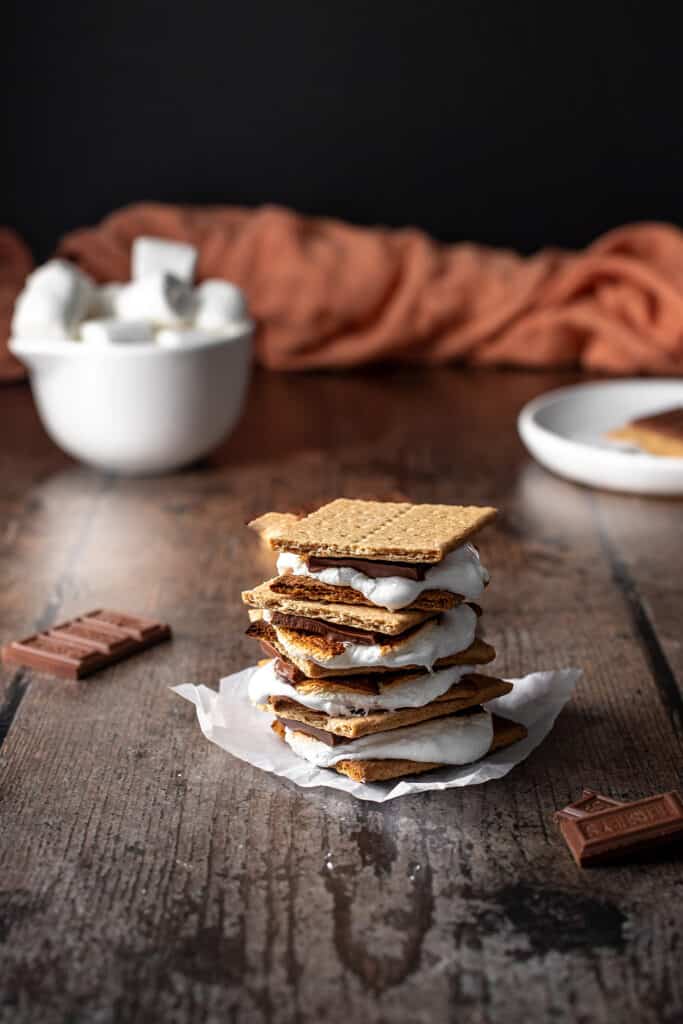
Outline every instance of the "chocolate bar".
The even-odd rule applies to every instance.
[[[673,791],[632,802],[620,804],[584,814],[580,818],[560,811],[559,820],[561,832],[577,864],[581,867],[604,862],[657,848],[669,842],[683,837],[683,802],[679,793]],[[598,797],[601,803],[609,802],[608,798]]]
[[[26,667],[68,679],[79,679],[172,637],[170,627],[160,622],[109,610],[98,609],[19,641],[13,641],[2,648],[3,663]]]

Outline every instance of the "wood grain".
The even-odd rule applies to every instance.
[[[0,1022],[349,1022],[408,1024],[530,1021],[674,1023],[682,1017],[680,855],[637,865],[578,871],[563,845],[551,815],[586,785],[623,799],[681,786],[680,503],[597,494],[552,477],[527,460],[513,426],[521,403],[571,376],[405,370],[334,376],[257,374],[246,416],[235,435],[208,462],[172,477],[136,481],[107,478],[70,462],[45,439],[23,387],[0,389],[0,641],[22,635],[96,605],[126,608],[171,622],[174,641],[76,684],[4,669],[0,678]],[[178,681],[214,681],[254,659],[238,594],[271,574],[272,560],[243,524],[263,511],[308,508],[338,495],[498,505],[506,514],[482,539],[482,551],[494,577],[485,601],[487,633],[500,652],[494,671],[512,676],[536,668],[576,664],[586,672],[578,693],[544,745],[500,783],[370,805],[332,791],[303,791],[233,759],[202,739],[191,708],[167,692]]]

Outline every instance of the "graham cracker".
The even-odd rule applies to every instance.
[[[374,607],[378,607],[360,592],[350,587],[328,585],[310,577],[288,574],[284,574],[270,581],[271,588],[275,593],[284,594],[303,599]],[[463,598],[459,595],[441,590],[434,589],[424,591],[401,611],[420,610],[435,612],[449,609],[462,602]]]
[[[409,708],[392,711],[378,711],[360,716],[330,716],[322,712],[307,708],[287,698],[277,696],[270,699],[263,709],[285,718],[290,719],[350,740],[373,734],[386,732],[432,719],[442,717],[481,704],[511,691],[513,685],[503,680],[476,674],[472,674],[450,688],[448,692],[429,704],[416,708]]]
[[[608,435],[610,438],[629,442],[649,453],[662,456],[675,457],[683,457],[683,406],[666,410],[658,414],[637,419],[618,429],[610,431]]]
[[[446,766],[433,763],[426,763],[395,759],[370,759],[361,761],[344,760],[337,763],[334,767],[337,772],[346,775],[355,781],[366,783],[384,781],[422,773]],[[527,731],[524,726],[493,714],[494,737],[488,753],[508,747],[526,737]]]
[[[394,612],[375,606],[361,606],[304,599],[274,591],[272,585],[278,578],[263,583],[251,590],[242,593],[242,601],[251,608],[272,610],[285,614],[302,616],[340,625],[358,628],[393,636],[401,634],[433,617],[434,613],[423,611],[410,611],[402,610]]]
[[[306,678],[310,680],[325,678],[341,678],[352,675],[366,675],[382,673],[396,673],[396,669],[385,666],[367,666],[345,669],[331,668],[327,669],[307,657],[291,657],[278,639],[275,629],[265,622],[253,620],[247,631],[247,635],[257,639],[266,641],[278,654],[283,660],[293,663]],[[482,664],[495,659],[495,649],[479,638],[475,638],[472,645],[464,651],[455,653],[437,660],[431,668],[436,669],[459,665]],[[424,671],[423,667],[418,665],[403,666],[402,672]],[[258,610],[252,610],[249,616],[261,614]],[[339,644],[339,654],[343,649],[343,645]],[[304,634],[297,633],[297,638]]]
[[[490,507],[435,505],[428,504],[416,505],[405,502],[378,502],[342,498],[332,502],[296,522],[278,524],[278,532],[270,539],[273,547],[298,553],[332,557],[354,556],[368,559],[391,560],[421,563],[438,563],[446,553],[460,545],[495,517],[497,510]]]
[[[264,514],[248,523],[248,527],[258,533],[261,539],[273,548],[275,539],[284,531],[285,532],[297,523],[301,517],[291,513],[282,513],[270,512]]]

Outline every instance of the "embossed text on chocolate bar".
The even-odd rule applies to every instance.
[[[2,662],[30,668],[50,674],[73,679],[81,678],[169,638],[171,634],[169,626],[149,619],[143,619],[127,614],[99,609],[19,641],[13,641],[2,648]]]
[[[677,838],[683,838],[683,801],[677,792],[669,792],[596,812],[581,818],[563,817],[560,822],[561,831],[576,861],[580,866],[622,856],[631,852],[639,852],[650,847],[658,846]]]
[[[599,811],[605,810],[614,807],[623,806],[622,802],[599,794],[589,789],[584,789],[581,797],[555,813],[555,818],[559,820],[565,817],[574,818],[581,818]]]

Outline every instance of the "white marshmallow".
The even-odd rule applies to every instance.
[[[215,279],[207,279],[195,290],[196,304],[196,317],[195,322],[198,327],[209,329],[218,329],[236,322],[243,322],[248,315],[245,297],[241,289],[231,282]]]
[[[62,260],[50,260],[27,277],[25,287],[16,301],[11,331],[13,336],[20,338],[69,338],[75,336],[78,325],[85,315],[94,294],[94,284],[89,277],[72,264]]]
[[[168,348],[182,348],[203,343],[216,337],[214,332],[193,328],[185,329],[187,330],[166,328],[159,331],[156,339],[159,345]]]
[[[115,313],[118,318],[130,320],[148,320],[159,326],[174,326],[186,324],[192,317],[194,305],[192,291],[189,285],[172,274],[164,272],[155,272],[125,285],[114,299]]]
[[[198,252],[194,246],[184,243],[158,238],[141,236],[135,239],[132,248],[132,280],[140,280],[154,273],[166,272],[172,274],[188,284],[193,284]]]
[[[125,285],[120,282],[113,282],[96,287],[88,311],[88,318],[94,318],[98,319],[105,318],[110,319],[115,317],[116,313],[116,305],[120,294]]]
[[[90,345],[100,345],[128,343],[150,342],[154,340],[154,332],[149,322],[140,320],[136,321],[109,319],[93,319],[81,323],[80,333],[82,340]]]

